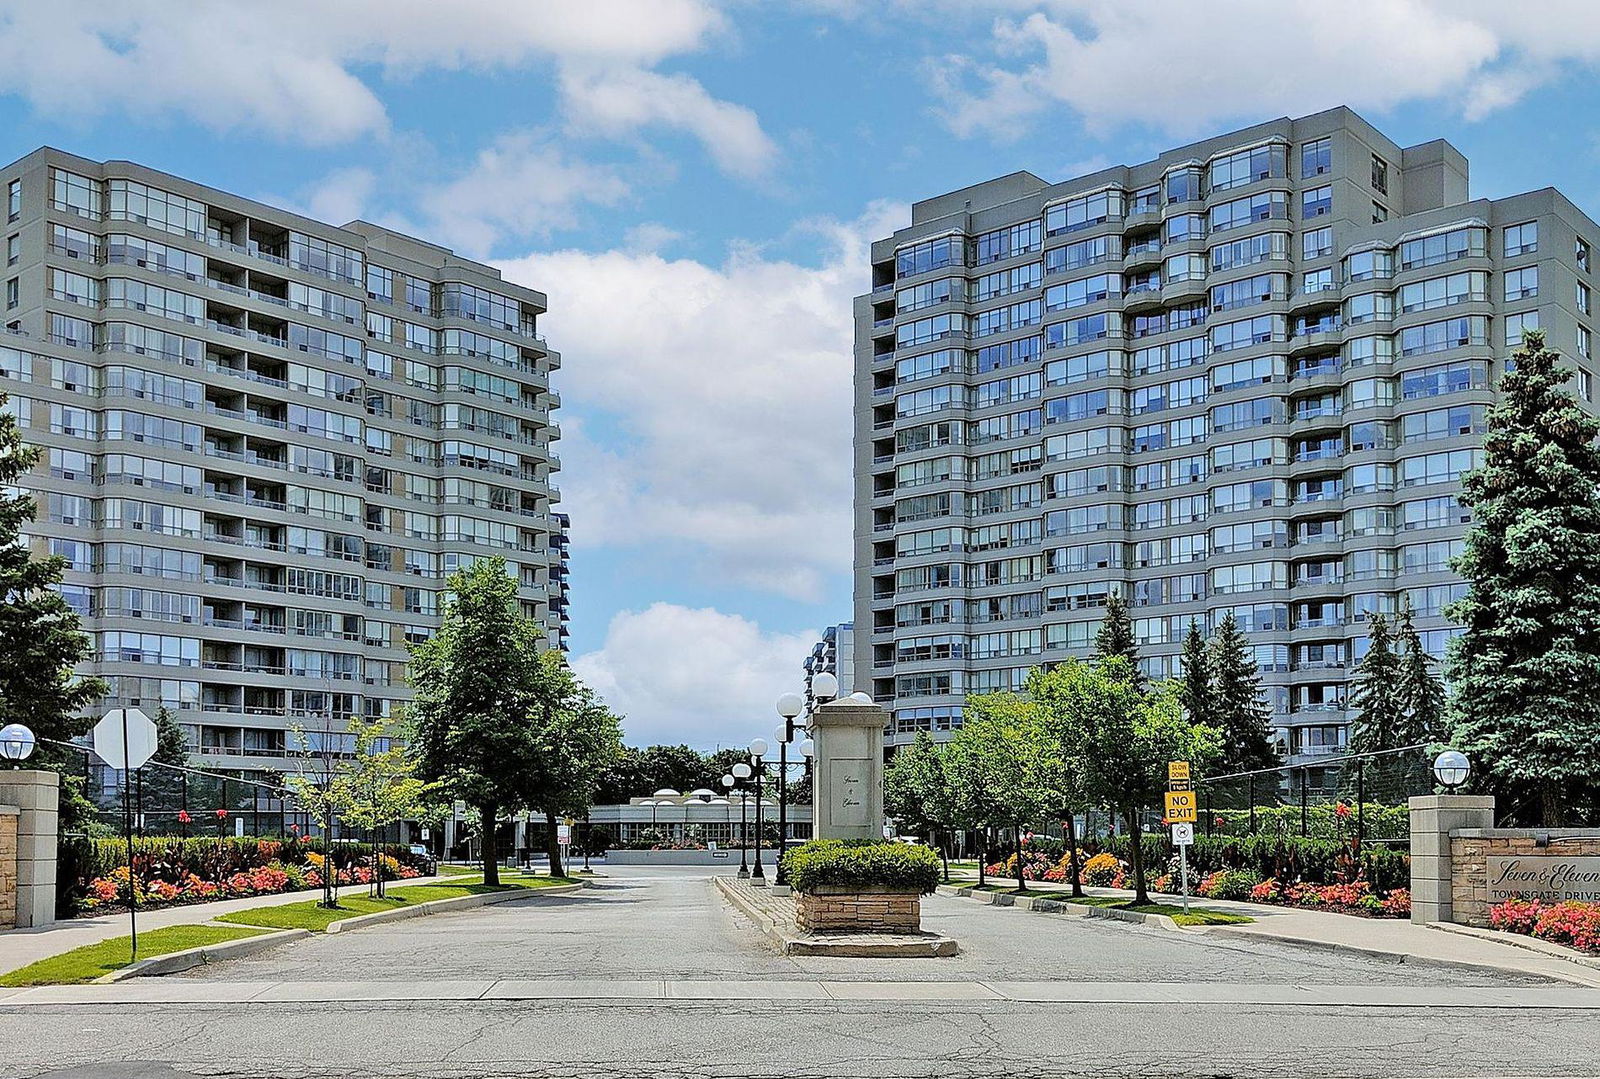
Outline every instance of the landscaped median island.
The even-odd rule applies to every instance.
[[[120,936],[84,946],[0,975],[0,987],[20,987],[57,984],[78,984],[91,982],[129,965],[131,940],[128,936]],[[262,935],[267,929],[239,926],[201,925],[181,925],[155,929],[139,934],[140,959],[146,959],[194,948]]]
[[[1247,924],[1255,921],[1253,917],[1192,905],[1187,914],[1181,905],[1161,902],[1138,904],[1128,897],[1096,895],[1075,896],[1055,890],[1031,890],[1023,893],[1013,885],[986,884],[962,889],[966,893],[984,893],[1031,897],[1067,906],[1079,906],[1107,910],[1116,910],[1139,914],[1154,914],[1169,917],[1179,926],[1188,927]]]
[[[784,855],[784,867],[789,883],[798,894],[797,915],[800,927],[812,932],[867,932],[913,934],[920,932],[921,896],[936,891],[941,871],[940,858],[931,848],[878,841],[850,841],[827,839],[810,841]]]

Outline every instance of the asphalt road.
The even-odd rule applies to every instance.
[[[281,983],[278,1002],[87,1004],[0,1008],[0,1076],[153,1079],[194,1075],[304,1079],[312,1077],[779,1076],[940,1077],[991,1076],[1357,1076],[1592,1075],[1600,1072],[1600,1011],[1521,1006],[1536,980],[1169,931],[1090,919],[1070,919],[937,897],[925,902],[925,922],[962,942],[963,956],[939,960],[782,958],[717,896],[702,870],[647,870],[620,869],[581,896],[529,900],[314,939],[178,976],[164,983],[189,995],[246,982]],[[500,978],[628,985],[643,979],[736,982],[727,1000],[429,1000],[430,983]],[[1130,1003],[1125,985],[1114,995],[1125,1003],[925,999],[949,986],[1026,981],[1149,983],[1149,1003]],[[764,999],[754,991],[801,980],[852,983],[872,1000]],[[359,980],[392,982],[408,999],[305,1001],[320,985]],[[1295,986],[1344,987],[1358,1005],[1293,1004]],[[893,1000],[893,984],[910,981],[924,1000]]]

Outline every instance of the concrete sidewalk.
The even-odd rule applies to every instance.
[[[1551,978],[1579,985],[1600,987],[1600,969],[1577,957],[1569,959],[1478,936],[1443,932],[1402,919],[1368,918],[1311,909],[1193,897],[1192,905],[1255,918],[1252,924],[1195,928],[1186,931],[1344,950],[1375,956],[1459,966],[1489,968]],[[1028,881],[1028,889],[1053,896],[1070,894],[1070,884]],[[1131,890],[1085,887],[1086,895],[1132,897]],[[1152,893],[1152,900],[1176,906],[1181,904],[1180,897]],[[986,881],[1005,887],[1015,887],[1015,879],[989,876]],[[976,874],[952,875],[952,882],[975,883]]]
[[[119,913],[60,921],[41,927],[0,931],[0,975],[43,959],[105,940],[127,935],[130,930],[130,916],[125,910]],[[205,923],[221,915],[264,906],[274,906],[319,899],[323,893],[319,889],[185,905],[138,912],[139,933],[168,926]],[[457,874],[385,882],[387,888],[454,882],[464,879]],[[341,885],[340,895],[366,895],[367,885]]]
[[[254,1005],[358,1002],[413,1007],[429,1002],[584,1001],[619,1005],[676,1007],[688,1002],[772,1001],[788,1006],[845,1002],[920,1003],[987,1002],[1094,1005],[1130,1004],[1177,1010],[1248,1005],[1300,1008],[1357,1007],[1365,1009],[1537,1009],[1600,1011],[1600,992],[1578,987],[1455,987],[1236,983],[971,980],[849,981],[804,978],[744,980],[610,979],[551,978],[414,981],[259,981],[237,982],[158,979],[102,985],[48,986],[0,991],[0,1009],[80,1005],[144,1007],[153,1004]]]

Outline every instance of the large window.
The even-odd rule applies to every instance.
[[[1034,220],[983,234],[978,237],[975,244],[975,264],[980,265],[1021,254],[1037,251],[1042,245],[1041,222]]]
[[[966,242],[963,237],[949,236],[921,243],[896,251],[896,276],[902,278],[949,266],[963,266],[966,260]]]
[[[206,235],[207,206],[203,203],[139,183],[122,179],[112,179],[107,183],[110,218],[137,221],[157,230],[199,237]]]
[[[1118,190],[1105,190],[1070,200],[1047,208],[1045,214],[1045,229],[1051,235],[1092,227],[1124,216],[1124,193]]]
[[[52,169],[51,174],[51,204],[54,209],[96,220],[103,216],[103,195],[99,181],[61,169]]]
[[[1210,167],[1210,187],[1212,191],[1221,191],[1270,178],[1286,176],[1286,147],[1275,143],[1236,152],[1212,161]]]

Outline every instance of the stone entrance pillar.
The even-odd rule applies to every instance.
[[[59,790],[59,775],[52,770],[0,770],[0,807],[14,807],[16,813],[15,866],[16,897],[14,925],[19,928],[45,925],[55,921]]]
[[[1452,868],[1451,831],[1461,829],[1489,829],[1493,827],[1495,803],[1493,796],[1445,794],[1413,797],[1409,799],[1412,923],[1452,921]]]
[[[814,778],[813,791],[814,833],[817,838],[840,839],[881,839],[883,823],[883,730],[889,715],[882,707],[847,698],[819,706],[812,715],[811,733],[814,744]]]

